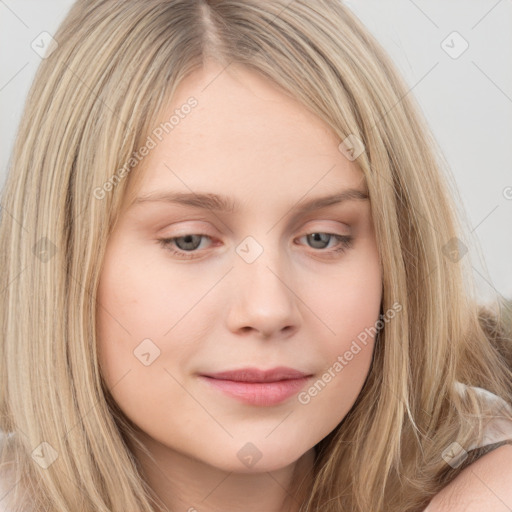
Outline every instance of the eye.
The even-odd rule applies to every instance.
[[[352,247],[353,240],[352,236],[320,232],[315,232],[304,235],[298,239],[306,238],[313,248],[329,256],[334,257]],[[184,259],[189,259],[196,258],[199,247],[200,248],[202,239],[207,239],[211,240],[210,236],[203,234],[187,234],[176,237],[157,239],[157,242],[165,249],[171,252],[171,255]],[[338,241],[338,244],[328,249],[329,242],[333,240]]]
[[[311,242],[313,248],[320,249],[320,252],[324,252],[328,255],[334,256],[343,252],[352,247],[354,237],[346,235],[338,235],[333,233],[315,232],[313,233],[309,233],[298,239],[305,238],[310,244]],[[338,245],[328,250],[325,250],[331,240],[338,240]]]
[[[169,238],[158,239],[159,244],[174,255],[187,259],[196,257],[192,251],[196,251],[199,247],[202,238],[212,239],[208,235],[200,234],[187,234],[181,236]],[[177,245],[178,250],[174,249]]]

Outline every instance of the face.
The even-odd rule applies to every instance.
[[[339,139],[324,122],[256,73],[232,66],[222,72],[212,63],[183,81],[161,121],[169,120],[176,109],[185,112],[170,132],[151,136],[155,144],[134,171],[142,175],[133,196],[138,200],[126,202],[107,246],[98,292],[97,327],[100,369],[117,405],[140,430],[142,438],[156,450],[177,454],[230,472],[271,471],[296,461],[338,425],[359,395],[370,366],[374,339],[360,335],[378,321],[381,301],[381,268],[363,174],[338,150]],[[339,194],[338,200],[314,207],[310,201]],[[192,109],[181,109],[192,95],[198,102]],[[228,204],[223,207],[215,196],[221,196]]]

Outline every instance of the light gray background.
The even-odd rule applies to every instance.
[[[409,84],[438,140],[454,176],[467,217],[468,229],[471,233],[470,256],[475,274],[478,293],[482,301],[491,300],[496,292],[512,299],[512,0],[347,0],[347,4],[361,19],[386,48]],[[4,183],[9,155],[28,89],[41,59],[31,47],[32,41],[44,31],[53,34],[73,1],[67,0],[0,0],[0,137],[0,187]],[[457,56],[466,43],[468,47],[465,52]]]

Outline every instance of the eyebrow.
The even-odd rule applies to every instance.
[[[227,196],[208,193],[158,192],[153,192],[134,198],[133,205],[151,202],[163,202],[204,209],[220,212],[233,214],[238,212],[240,205],[234,200]],[[365,200],[369,199],[369,195],[364,191],[357,189],[349,188],[332,195],[322,197],[314,198],[306,202],[298,203],[296,207],[290,209],[303,213],[318,210],[329,206],[352,200]]]

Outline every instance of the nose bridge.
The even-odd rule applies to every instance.
[[[238,258],[235,264],[240,281],[253,288],[253,291],[261,290],[269,292],[278,292],[284,287],[280,274],[286,274],[286,263],[280,250],[279,243],[272,241],[272,236],[268,235],[262,240],[263,236],[259,236],[259,240],[252,236],[248,236],[237,246],[236,251]]]
[[[264,236],[262,244],[256,237],[248,236],[236,247],[237,257],[235,261],[234,278],[235,293],[232,304],[232,311],[236,312],[231,318],[236,318],[237,328],[244,328],[251,327],[257,330],[269,333],[295,324],[297,320],[296,313],[295,295],[291,290],[294,284],[288,283],[291,273],[279,246],[279,242],[271,242],[272,236]]]

